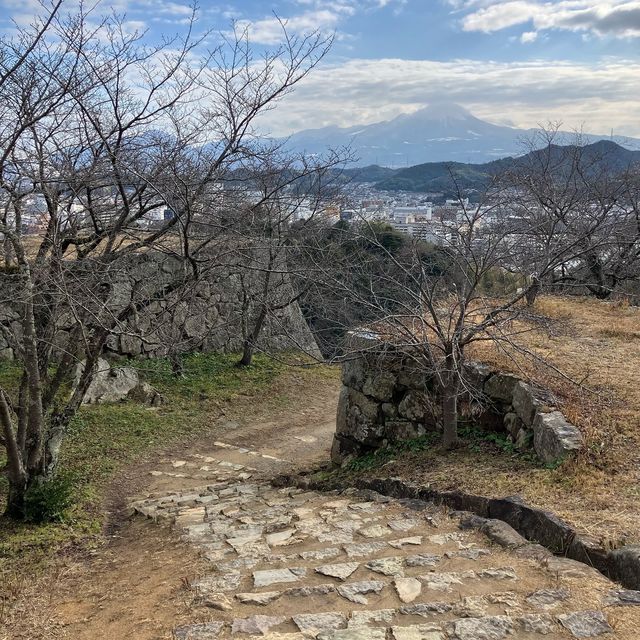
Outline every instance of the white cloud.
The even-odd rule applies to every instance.
[[[379,60],[352,60],[340,65],[325,66],[312,73],[277,108],[264,117],[263,125],[275,135],[285,135],[294,131],[331,125],[348,126],[380,121],[417,109],[433,100],[451,100],[467,106],[479,117],[495,122],[509,120],[521,127],[533,127],[551,121],[562,120],[567,128],[580,128],[597,133],[607,133],[613,126],[618,134],[640,137],[640,104],[634,97],[637,92],[637,79],[640,75],[640,61],[608,60],[593,65],[566,61],[492,62],[461,59],[447,62],[423,60],[383,59]]]
[[[538,37],[538,32],[534,31],[529,31],[531,32],[525,32],[521,34],[520,41],[523,43],[531,43],[536,41]]]
[[[479,1],[449,0],[449,4],[456,10],[466,12],[461,20],[462,28],[466,31],[479,31],[489,33],[519,25],[532,24],[536,31],[555,29],[579,32],[589,32],[601,36],[609,35],[621,38],[640,37],[640,0],[557,0],[553,1],[531,0],[489,0]]]

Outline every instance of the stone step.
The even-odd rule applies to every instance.
[[[316,612],[286,616],[255,615],[235,618],[229,623],[213,622],[182,626],[174,630],[175,638],[182,640],[204,640],[227,637],[256,637],[289,640],[300,638],[323,640],[434,640],[500,640],[512,637],[525,640],[542,637],[590,638],[611,635],[613,631],[605,616],[599,611],[581,611],[555,617],[549,614],[502,615],[456,618],[448,621],[407,624],[400,621],[394,623],[395,612],[391,609],[367,612],[353,612],[349,615],[339,611]],[[297,627],[297,633],[290,630]]]

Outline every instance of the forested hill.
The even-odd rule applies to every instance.
[[[373,182],[377,189],[389,191],[440,192],[450,193],[455,181],[461,189],[483,189],[492,177],[507,169],[528,166],[534,166],[549,159],[557,171],[566,170],[572,160],[578,153],[578,147],[553,145],[547,149],[533,151],[521,157],[508,157],[490,162],[479,164],[452,162],[433,162],[420,164],[402,169],[391,169],[373,165],[344,171],[345,177],[356,182]],[[636,166],[640,167],[640,151],[629,150],[612,141],[602,140],[580,148],[579,153],[582,165],[593,171],[607,168],[616,173],[621,172]]]

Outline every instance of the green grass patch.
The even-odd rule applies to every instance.
[[[408,453],[421,453],[433,448],[440,438],[440,434],[436,433],[429,433],[423,436],[398,442],[379,449],[363,456],[358,457],[348,463],[343,469],[347,472],[360,472],[369,471],[380,467],[399,456]]]
[[[139,360],[126,362],[137,368],[144,379],[155,387],[166,399],[161,407],[153,408],[131,401],[115,404],[83,406],[70,425],[61,453],[60,471],[73,485],[73,504],[62,513],[56,513],[57,522],[38,524],[16,523],[6,518],[0,518],[0,558],[17,558],[27,553],[49,555],[52,549],[64,543],[72,543],[81,539],[89,545],[91,537],[101,531],[103,523],[101,504],[106,486],[117,471],[155,449],[207,431],[218,416],[220,406],[239,396],[265,393],[288,367],[263,355],[256,355],[253,366],[246,368],[236,368],[238,354],[194,354],[184,357],[182,377],[173,377],[169,360]],[[15,364],[0,362],[0,383],[6,388],[15,389],[21,371]],[[0,480],[0,508],[3,508],[7,487],[3,476]],[[46,496],[39,496],[40,501],[54,500]],[[0,468],[5,463],[0,453]]]

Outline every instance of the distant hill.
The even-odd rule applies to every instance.
[[[344,170],[345,177],[356,182],[367,182],[374,183],[377,189],[389,191],[434,192],[452,193],[454,183],[452,177],[465,190],[485,188],[492,176],[507,168],[515,168],[519,166],[533,166],[548,156],[546,151],[535,150],[527,154],[517,157],[508,157],[481,164],[446,162],[435,162],[419,164],[408,168],[395,170],[374,166]],[[583,146],[581,152],[584,166],[592,166],[594,170],[605,166],[615,172],[621,172],[633,166],[640,166],[640,151],[629,150],[614,142],[604,140]],[[552,145],[550,156],[557,170],[561,170],[571,156],[572,146]]]
[[[322,154],[330,148],[350,147],[357,160],[352,164],[369,168],[372,164],[380,167],[401,168],[427,162],[449,161],[463,163],[485,163],[495,159],[524,154],[523,142],[535,133],[535,129],[520,129],[492,124],[476,117],[458,104],[442,103],[429,106],[411,114],[403,114],[391,120],[366,125],[343,128],[333,126],[303,131],[293,134],[286,143],[290,150],[312,154]],[[640,148],[640,140],[618,138],[617,142],[625,146]],[[594,142],[603,136],[585,136],[587,141]]]

